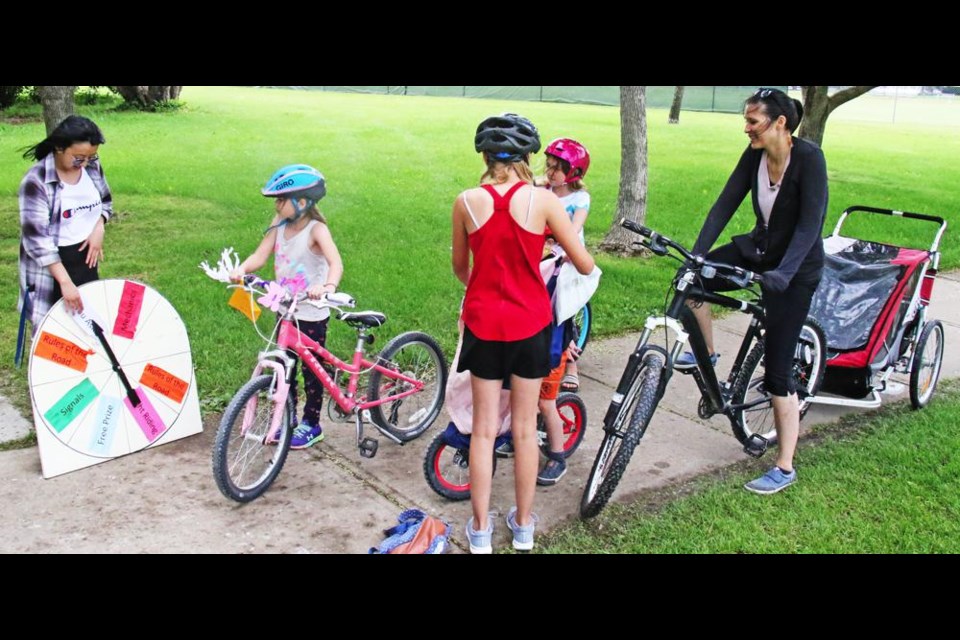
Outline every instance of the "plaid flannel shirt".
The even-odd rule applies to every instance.
[[[31,167],[21,182],[18,192],[21,221],[21,235],[19,269],[20,298],[18,308],[22,311],[25,291],[30,290],[32,309],[30,319],[34,334],[39,323],[56,301],[53,297],[55,282],[47,267],[60,261],[58,246],[61,216],[61,194],[63,186],[56,172],[55,155],[51,153]],[[101,196],[103,216],[108,220],[112,215],[112,195],[98,160],[88,163],[86,169]]]

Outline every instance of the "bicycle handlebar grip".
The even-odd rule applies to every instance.
[[[337,306],[342,306],[351,308],[355,308],[356,304],[355,299],[348,294],[341,292],[337,292],[333,293],[324,294],[324,299]]]
[[[653,234],[652,230],[633,221],[623,217],[620,221],[620,226],[640,235],[647,237],[651,237]]]

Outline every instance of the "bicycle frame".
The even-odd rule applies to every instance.
[[[357,327],[358,336],[352,364],[342,361],[324,347],[301,332],[293,319],[293,306],[280,320],[277,341],[278,349],[261,352],[251,378],[259,376],[266,368],[273,371],[275,392],[270,396],[274,406],[270,429],[270,437],[277,437],[290,387],[295,382],[294,377],[296,358],[290,356],[291,351],[313,372],[335,402],[345,414],[354,414],[356,420],[358,445],[363,439],[363,412],[371,408],[418,393],[423,389],[424,383],[395,370],[364,358],[364,345],[372,342],[372,336],[368,334],[365,327]],[[358,402],[355,398],[361,373],[374,370],[395,381],[403,383],[400,392],[381,397],[374,401]],[[332,365],[338,370],[350,374],[346,394],[321,365],[317,357],[324,362]],[[254,420],[255,406],[247,406],[241,431],[246,432]],[[403,444],[401,440],[376,425],[379,431],[398,444]]]
[[[737,411],[759,404],[736,405],[729,403],[729,391],[747,356],[753,343],[762,337],[764,313],[761,303],[740,300],[705,290],[695,284],[697,271],[684,266],[676,281],[676,291],[664,315],[648,317],[632,357],[639,362],[650,341],[653,332],[662,328],[674,336],[674,341],[666,359],[660,387],[662,393],[674,372],[673,364],[688,342],[699,366],[689,371],[693,376],[710,413],[723,413],[733,422]],[[725,384],[720,383],[700,327],[686,303],[688,299],[700,300],[752,315],[750,323]],[[612,405],[604,421],[606,429],[616,419],[617,414]],[[624,373],[626,379],[621,381],[621,386],[629,386],[632,367],[628,365]],[[627,390],[618,388],[613,400],[621,403]]]

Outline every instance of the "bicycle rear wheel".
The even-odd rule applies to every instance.
[[[295,406],[292,397],[288,395],[278,434],[268,434],[273,415],[274,375],[261,375],[247,382],[235,395],[227,407],[218,429],[213,450],[212,467],[217,486],[225,496],[239,502],[249,502],[263,494],[276,478],[282,468],[289,450],[292,434],[291,426],[295,413]],[[243,429],[245,418],[250,422],[247,428]],[[274,435],[278,440],[273,440],[269,435]]]
[[[404,442],[417,438],[431,425],[439,414],[443,404],[447,375],[447,365],[442,350],[433,338],[426,334],[418,332],[408,332],[397,336],[387,344],[378,356],[379,364],[419,381],[424,385],[420,392],[370,408],[371,420],[380,428]],[[410,384],[392,378],[379,371],[373,371],[371,375],[367,401],[374,401],[401,393],[411,388]]]
[[[732,404],[748,406],[736,413],[732,422],[734,434],[741,443],[745,444],[753,434],[760,435],[771,444],[777,441],[774,419],[774,411],[764,384],[765,367],[764,362],[765,347],[762,341],[754,346],[745,361],[734,383]],[[793,364],[793,370],[796,386],[801,420],[812,404],[806,399],[818,393],[823,381],[826,364],[826,337],[820,325],[812,318],[808,317],[802,327]]]
[[[629,390],[612,425],[604,429],[605,433],[583,493],[580,508],[581,518],[587,519],[596,516],[608,502],[617,486],[636,447],[643,436],[660,400],[660,383],[667,356],[660,350],[647,346],[647,352],[643,354]]]
[[[428,484],[436,493],[450,500],[461,501],[470,499],[469,448],[453,446],[448,443],[442,431],[434,439],[428,448],[424,459],[423,468],[424,474]],[[492,461],[492,470],[496,471],[497,457],[494,453]]]

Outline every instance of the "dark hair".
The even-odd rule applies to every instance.
[[[78,142],[84,142],[94,145],[104,144],[105,139],[99,127],[91,120],[85,117],[72,115],[64,119],[44,140],[26,149],[22,157],[28,159],[41,160],[57,149],[65,149]]]
[[[783,115],[786,119],[786,126],[789,132],[793,133],[798,127],[803,116],[803,107],[800,101],[790,97],[780,89],[760,88],[744,102],[744,106],[762,104],[766,113],[773,121]]]

